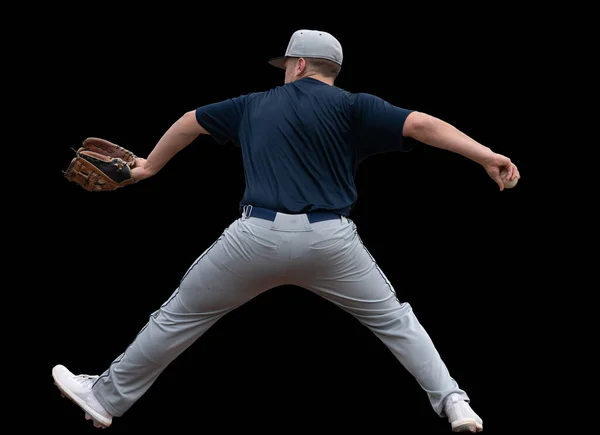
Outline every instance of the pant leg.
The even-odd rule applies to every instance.
[[[239,219],[232,224],[213,245],[204,252],[187,271],[176,290],[166,302],[150,316],[149,320],[133,341],[99,378],[93,387],[94,393],[100,403],[115,417],[123,415],[152,385],[167,366],[224,315],[265,291],[280,284],[278,269],[286,266],[280,259],[278,242],[253,234],[253,228]]]
[[[298,275],[299,284],[330,301],[356,318],[367,327],[383,342],[406,369],[411,373],[428,396],[434,411],[440,416],[444,416],[443,406],[445,398],[452,393],[458,393],[468,402],[468,396],[451,376],[427,332],[419,322],[410,304],[400,302],[391,283],[387,279],[363,244],[352,221],[323,228],[315,227],[302,255],[297,261],[302,262],[304,271]]]

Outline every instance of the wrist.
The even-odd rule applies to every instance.
[[[494,160],[495,153],[489,148],[485,147],[483,147],[480,152],[473,156],[473,160],[477,163],[483,166],[487,166],[490,162]]]
[[[160,168],[152,159],[140,159],[140,167],[145,176],[145,178],[152,176],[159,172]]]
[[[136,158],[135,163],[131,170],[133,178],[137,181],[141,181],[154,175],[158,172],[154,167],[153,169],[152,163],[145,159],[141,158]]]

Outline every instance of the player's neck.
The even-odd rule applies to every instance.
[[[330,77],[323,76],[322,74],[311,72],[297,78],[299,79],[296,80],[300,80],[304,78],[309,78],[320,81],[331,86],[335,85],[334,84],[334,79]]]

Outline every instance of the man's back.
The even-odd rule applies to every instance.
[[[251,205],[286,213],[304,213],[312,211],[331,211],[347,216],[357,198],[354,179],[359,162],[371,154],[395,150],[406,150],[402,135],[403,124],[410,111],[393,106],[379,98],[368,94],[354,94],[311,78],[305,78],[264,92],[253,93],[199,108],[196,112],[197,121],[220,143],[231,141],[242,148],[246,182],[246,190],[240,205]]]

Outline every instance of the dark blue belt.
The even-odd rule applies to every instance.
[[[244,206],[243,209],[246,217],[253,217],[267,220],[274,221],[277,214],[277,212],[272,210],[251,206]],[[338,214],[330,212],[323,212],[318,211],[314,212],[310,212],[306,213],[307,216],[310,223],[313,223],[330,220],[339,219],[342,217]]]

